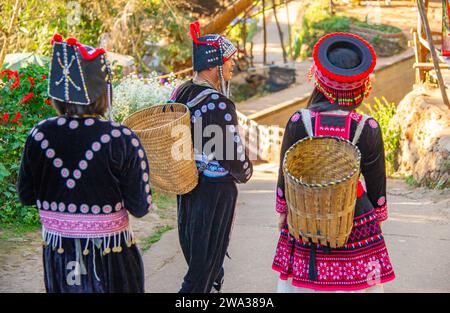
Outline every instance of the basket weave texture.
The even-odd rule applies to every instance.
[[[140,139],[148,158],[150,170],[150,179],[152,186],[172,194],[184,194],[194,189],[198,182],[198,172],[193,155],[193,148],[190,129],[190,113],[188,108],[184,104],[176,103],[156,105],[136,112],[126,118],[122,123],[134,131]],[[189,149],[189,151],[181,150],[174,150],[183,153],[173,156],[172,149],[179,149],[177,148]],[[182,129],[184,126],[186,131],[175,131],[176,136],[172,135],[173,129]],[[188,157],[180,157],[184,152]]]
[[[309,240],[317,244],[326,245],[335,248],[344,246],[352,230],[358,180],[360,172],[360,163],[361,155],[359,149],[350,142],[342,138],[327,136],[320,137],[308,137],[298,141],[286,152],[283,162],[283,168],[285,179],[285,194],[288,207],[288,221],[289,231],[296,239]]]

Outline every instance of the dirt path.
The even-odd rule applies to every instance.
[[[388,179],[388,190],[389,219],[382,226],[397,279],[386,285],[385,292],[450,292],[450,249],[450,190],[432,190],[408,186],[402,180]],[[270,268],[277,239],[274,191],[276,182],[276,165],[263,164],[256,167],[254,176],[248,184],[239,186],[236,221],[229,251],[232,259],[225,262],[226,280],[223,292],[275,292],[277,275]],[[39,232],[35,232],[19,238],[0,240],[0,292],[44,292]],[[186,265],[180,250],[176,228],[163,235],[160,241],[143,254],[146,277],[146,292],[177,292],[186,269]],[[167,210],[163,219],[154,212],[139,220],[132,219],[133,228],[141,243],[159,226],[175,222],[175,209]]]
[[[26,234],[20,237],[10,237],[6,234],[0,231],[0,261],[0,293],[5,292],[15,292],[19,293],[28,292],[45,292],[43,277],[41,240],[40,231]],[[134,232],[137,237],[140,247],[149,247],[148,241],[158,229],[165,226],[175,227],[176,217],[176,208],[172,206],[164,209],[158,208],[141,219],[131,218],[131,224]]]
[[[450,292],[450,252],[448,248],[450,241],[450,190],[432,190],[411,187],[400,180],[388,179],[388,201],[390,218],[382,226],[397,279],[385,286],[385,292]],[[276,226],[275,199],[276,172],[277,165],[265,165],[257,166],[250,182],[239,186],[239,193],[236,218],[229,251],[232,259],[225,261],[225,277],[224,292],[275,292],[277,275],[270,269],[278,236]],[[177,232],[174,230],[164,235],[162,239],[143,256],[146,267],[146,292],[176,292],[179,288],[186,270],[186,265],[178,243]]]

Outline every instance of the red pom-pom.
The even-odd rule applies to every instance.
[[[52,39],[52,45],[53,43],[54,42],[61,42],[63,41],[63,37],[59,34],[55,33]]]
[[[67,45],[68,44],[71,45],[77,45],[78,42],[76,38],[71,38],[73,37],[69,38],[66,40]]]
[[[357,192],[357,196],[358,198],[362,197],[365,192],[365,190],[361,182],[362,181],[358,181]]]

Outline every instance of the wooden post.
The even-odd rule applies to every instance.
[[[284,0],[285,5],[286,9],[287,18],[288,30],[288,35],[289,53],[289,59],[293,60],[292,59],[292,42],[291,27],[289,11],[288,3],[287,0]]]
[[[4,42],[3,40],[3,45],[0,51],[0,69],[2,68],[4,60],[6,56],[9,45],[10,37],[12,33],[13,27],[20,8],[19,4],[19,0],[16,0],[15,4],[13,8],[13,12],[9,22],[8,28],[5,30],[0,30],[3,34]]]
[[[267,45],[267,33],[266,24],[265,5],[265,0],[262,0],[262,6],[263,24],[263,64],[266,65],[267,63],[267,57],[266,53]]]
[[[272,0],[273,8],[274,15],[278,31],[280,40],[280,42],[283,54],[283,59],[284,63],[287,63],[287,56],[286,51],[284,46],[283,33],[281,29],[281,27],[278,20],[276,8],[276,4],[275,0]]]
[[[428,22],[427,13],[424,5],[423,0],[417,0],[419,12],[423,24],[425,28],[425,31],[431,54],[434,67],[436,74],[444,103],[450,108],[450,103],[446,92],[446,88],[438,62],[439,62],[433,41],[430,27]]]

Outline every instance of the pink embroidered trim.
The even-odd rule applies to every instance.
[[[281,197],[277,196],[276,199],[276,211],[279,213],[286,213],[287,211],[287,207],[286,200],[282,199]]]
[[[375,213],[379,222],[384,221],[388,218],[388,216],[387,206],[386,202],[383,206],[377,207],[375,209]]]
[[[57,212],[53,212],[40,210],[40,217],[42,225],[47,232],[55,233],[63,237],[76,238],[84,238],[101,237],[119,233],[127,229],[129,225],[129,220],[127,210],[122,210],[109,214],[96,215],[84,214],[70,214]]]
[[[351,112],[350,115],[350,117],[354,120],[359,123],[362,119],[362,115],[355,112]]]
[[[310,284],[306,283],[301,283],[293,280],[292,285],[301,288],[306,288],[315,290],[326,291],[356,291],[366,289],[374,286],[367,283],[363,283],[359,285],[349,286],[342,285],[340,286],[327,286]],[[293,274],[288,275],[284,274],[282,268],[276,265],[272,265],[272,269],[280,274],[279,278],[282,280],[286,280],[293,277]],[[396,278],[395,274],[392,270],[392,272],[388,274],[381,278],[378,284],[384,284],[393,280]]]
[[[320,80],[322,83],[329,87],[339,90],[353,90],[359,88],[361,88],[365,83],[368,78],[366,77],[360,80],[353,82],[339,82],[330,78],[326,76],[325,76],[315,65],[313,70],[316,76],[316,79]]]
[[[350,114],[344,115],[342,114],[332,114],[320,113],[316,113],[315,130],[315,135],[318,136],[337,136],[348,140],[350,135]],[[321,117],[324,116],[330,116],[343,117],[345,116],[345,123],[344,127],[335,126],[337,127],[335,127],[326,125],[324,126],[321,125]]]

